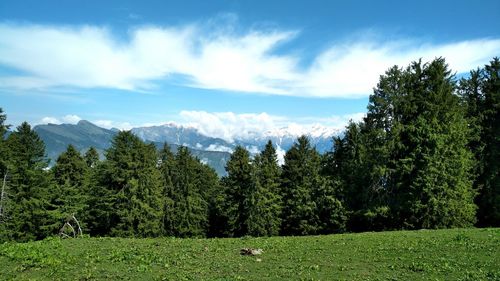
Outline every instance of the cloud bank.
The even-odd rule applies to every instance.
[[[207,136],[220,138],[229,142],[236,140],[242,140],[265,139],[269,136],[290,136],[297,137],[301,135],[309,135],[315,137],[319,137],[324,136],[329,137],[344,129],[349,120],[355,121],[360,121],[366,114],[360,113],[341,115],[335,115],[327,117],[310,117],[294,118],[272,115],[265,113],[253,113],[239,114],[231,112],[183,111],[180,113],[181,119],[179,124],[197,129],[202,134]]]
[[[250,30],[245,33],[236,33],[230,28],[208,30],[199,24],[163,27],[155,26],[143,26],[132,28],[126,38],[119,37],[110,28],[95,26],[60,26],[2,23],[0,27],[0,65],[17,70],[15,74],[0,74],[0,87],[12,89],[34,89],[60,87],[95,88],[109,88],[136,91],[150,91],[159,86],[159,82],[178,83],[189,87],[239,92],[312,97],[331,97],[354,98],[367,96],[385,70],[395,64],[403,66],[421,57],[425,62],[441,55],[446,58],[452,70],[461,74],[486,63],[494,56],[500,54],[500,39],[487,38],[438,44],[431,44],[417,40],[383,41],[358,40],[335,43],[314,55],[314,59],[305,65],[298,63],[304,60],[300,53],[290,49],[278,52],[277,48],[300,37],[300,33],[294,30]]]
[[[76,115],[66,115],[60,118],[59,118],[48,116],[41,119],[39,123],[44,124],[60,124],[64,123],[69,124],[74,124],[79,123],[77,122],[83,119]]]

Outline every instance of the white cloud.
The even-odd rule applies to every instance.
[[[204,150],[211,151],[226,152],[231,153],[233,152],[232,148],[226,146],[214,144],[211,144]]]
[[[67,115],[63,117],[62,118],[63,123],[75,124],[79,122],[79,121],[83,119],[76,115]]]
[[[304,134],[316,137],[329,137],[337,133],[345,127],[349,120],[360,121],[365,113],[359,113],[322,118],[318,117],[310,117],[291,119],[287,117],[271,115],[264,113],[251,113],[239,114],[231,112],[182,111],[179,116],[181,117],[180,124],[197,129],[200,133],[207,136],[220,138],[230,142],[236,140],[242,140],[265,139],[271,136],[289,136],[296,137]]]
[[[260,135],[261,132],[268,131],[277,127],[276,122],[282,119],[281,117],[271,116],[266,113],[254,114],[256,113],[244,114],[238,114],[231,112],[217,112],[211,113],[203,111],[181,111],[180,116],[184,122],[184,125],[190,126],[196,128],[201,133],[208,136],[217,137],[232,142],[235,138],[244,139],[252,138]]]
[[[120,130],[129,130],[133,128],[134,126],[128,122],[117,122],[110,120],[94,120],[96,121],[92,121],[92,123],[100,127],[108,129],[115,128],[116,128]]]
[[[43,117],[40,122],[40,124],[61,124],[62,122],[58,119],[57,118],[48,116],[49,117]]]
[[[140,91],[154,89],[157,81],[177,75],[186,78],[185,86],[242,92],[315,97],[336,97],[353,98],[368,96],[376,84],[381,73],[394,64],[405,66],[411,61],[421,58],[427,61],[439,56],[445,57],[452,70],[463,73],[482,65],[500,52],[500,39],[491,38],[436,44],[432,44],[417,40],[379,42],[375,40],[369,41],[349,41],[333,44],[324,51],[313,55],[314,59],[308,66],[302,66],[297,63],[303,60],[301,53],[293,50],[276,54],[276,47],[299,36],[298,32],[286,30],[252,30],[237,35],[232,28],[225,26],[205,27],[201,24],[168,27],[144,26],[131,29],[128,38],[119,38],[110,29],[94,26],[78,26],[20,25],[2,23],[0,29],[0,63],[25,72],[25,76],[13,75],[0,77],[0,85],[4,88],[38,89],[64,86],[87,88],[104,87]]]
[[[247,151],[249,151],[250,154],[254,155],[260,153],[261,151],[258,147],[254,145],[250,145],[245,147]]]
[[[61,123],[70,124],[75,124],[82,119],[79,116],[75,115],[67,115],[60,118],[52,117],[50,116],[44,117],[40,120],[39,124],[63,124]]]
[[[421,57],[424,62],[430,61],[437,57],[444,57],[452,70],[458,73],[464,73],[483,65],[500,52],[500,39],[479,39],[443,44],[427,44],[415,41],[369,42],[353,42],[343,45],[334,46],[317,56],[310,68],[306,72],[305,78],[297,83],[292,92],[299,94],[299,91],[304,91],[315,97],[362,97],[370,94],[372,88],[376,86],[380,75],[393,65],[405,66]]]

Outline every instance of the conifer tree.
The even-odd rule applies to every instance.
[[[145,237],[152,237],[160,235],[162,231],[162,216],[161,181],[160,174],[157,168],[157,160],[156,149],[153,144],[145,144],[136,136],[129,131],[120,131],[112,141],[112,145],[106,152],[106,160],[103,164],[100,184],[108,190],[112,197],[113,203],[113,210],[109,217],[111,235],[120,236]]]
[[[9,173],[9,197],[10,205],[8,217],[5,221],[4,227],[5,231],[3,234],[5,239],[12,239],[18,241],[26,241],[36,239],[41,239],[51,234],[51,230],[50,226],[52,222],[46,211],[48,205],[47,194],[50,184],[50,174],[45,171],[48,162],[45,158],[45,149],[44,144],[35,131],[33,131],[28,123],[24,122],[8,137],[6,144],[10,152],[8,161]]]
[[[226,165],[226,170],[228,174],[223,180],[224,192],[224,204],[223,208],[227,222],[227,235],[234,237],[240,237],[249,234],[249,228],[250,210],[252,205],[255,201],[253,197],[255,186],[253,174],[253,167],[250,158],[249,152],[244,148],[238,145],[235,149]]]
[[[480,206],[480,219],[481,225],[500,226],[500,60],[497,56],[489,64],[485,66],[485,78],[483,91],[485,96],[484,118],[482,124],[484,132],[483,136],[484,142],[484,149],[483,153],[484,161],[484,184],[480,192],[480,196],[478,201]]]
[[[306,136],[300,136],[295,143],[286,153],[285,158],[285,162],[282,168],[282,179],[281,194],[283,199],[282,224],[281,231],[282,235],[311,235],[319,232],[317,206],[314,196],[316,187],[325,183],[320,176],[321,164],[321,160],[319,155],[315,149],[311,147],[310,142]]]
[[[256,156],[253,162],[254,166],[253,170],[255,174],[253,194],[249,194],[250,206],[248,228],[248,234],[254,236],[271,236],[278,235],[281,223],[281,196],[279,195],[280,179],[280,168],[278,165],[276,152],[271,141],[268,141],[264,149],[260,154]]]
[[[482,69],[471,71],[470,75],[467,79],[463,78],[460,82],[459,93],[466,107],[468,122],[471,132],[472,137],[469,142],[469,147],[474,153],[476,163],[475,168],[476,177],[473,185],[478,192],[477,201],[478,207],[478,226],[500,226],[500,182],[499,175],[500,165],[499,161],[500,131],[499,123],[500,93],[500,59],[494,58],[491,62]]]
[[[105,185],[108,181],[106,170],[106,161],[98,162],[89,166],[89,163],[86,158],[86,162],[88,170],[85,188],[86,207],[84,213],[82,221],[84,222],[86,227],[85,232],[88,232],[92,236],[106,236],[110,235],[110,229],[112,222],[112,220],[115,216],[116,211],[114,208],[114,199],[116,192]]]
[[[401,113],[393,119],[398,122],[393,126],[392,133],[397,135],[393,161],[395,169],[393,176],[393,205],[395,216],[401,219],[399,227],[410,228],[436,228],[469,226],[474,222],[475,208],[470,172],[472,167],[471,154],[467,148],[469,133],[466,120],[458,99],[454,92],[454,80],[443,58],[439,58],[429,63],[413,62],[404,73],[403,82],[398,103],[394,103],[395,111]]]
[[[169,205],[165,207],[166,212],[165,216],[166,234],[179,237],[205,237],[208,229],[208,203],[206,195],[207,189],[204,183],[206,172],[199,160],[192,156],[187,147],[181,147],[178,150],[175,159],[174,166],[169,168],[174,171],[168,172],[170,161],[166,161],[162,169],[165,179],[165,183],[168,184],[169,176],[172,183],[169,191],[166,185],[167,202]],[[168,151],[163,150],[163,155],[168,156]]]
[[[88,175],[88,169],[87,164],[81,154],[77,151],[73,145],[69,145],[66,151],[59,155],[55,165],[52,169],[56,186],[55,190],[51,190],[50,198],[52,207],[57,212],[56,216],[59,216],[59,221],[63,221],[69,217],[74,216],[80,220],[81,220],[87,203],[86,194]]]
[[[94,168],[97,164],[99,161],[99,155],[97,151],[94,147],[90,147],[87,151],[84,156],[84,158],[86,165],[90,168]]]

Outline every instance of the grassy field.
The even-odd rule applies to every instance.
[[[178,239],[172,238],[150,239],[90,238],[61,240],[57,238],[22,244],[10,243],[0,244],[0,280],[7,280],[500,280],[500,229],[459,229],[455,230],[429,230],[350,234],[321,236],[225,239]],[[239,252],[242,247],[263,248],[264,254],[257,256],[241,256]]]

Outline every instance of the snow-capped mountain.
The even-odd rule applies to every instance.
[[[332,137],[340,133],[339,129],[323,126],[318,124],[310,126],[305,126],[294,124],[280,128],[263,132],[246,132],[240,136],[236,135],[233,139],[227,140],[213,136],[209,136],[202,133],[195,127],[179,125],[174,123],[168,123],[160,126],[141,127],[133,128],[131,131],[144,140],[150,140],[158,142],[164,142],[187,146],[191,148],[209,151],[216,151],[231,152],[238,145],[244,146],[253,154],[257,153],[264,147],[268,140],[272,141],[276,147],[282,150],[288,150],[293,144],[299,136],[304,135],[308,136],[312,144],[322,153],[332,149]]]
[[[238,137],[228,140],[202,134],[197,128],[190,126],[184,126],[173,123],[168,123],[164,125],[132,128],[132,132],[145,141],[152,142],[160,148],[166,141],[174,151],[181,145],[188,147],[194,155],[217,171],[220,176],[225,175],[225,166],[232,152],[237,145],[243,146],[252,154],[259,153],[270,139],[275,145],[280,163],[283,163],[283,157],[285,153],[293,144],[299,136],[304,135],[308,136],[315,147],[321,152],[329,151],[332,146],[332,136],[338,135],[340,131],[319,125],[308,127],[293,125],[263,132],[244,132],[243,137]],[[97,149],[102,156],[105,150],[110,147],[112,139],[119,130],[102,128],[82,119],[78,124],[51,124],[34,126],[34,130],[38,133],[45,143],[48,157],[54,161],[66,149],[67,145],[72,144],[83,153],[91,146]]]

